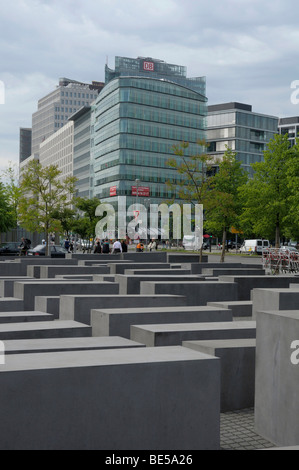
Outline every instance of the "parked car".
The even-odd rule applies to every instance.
[[[232,241],[228,241],[227,244],[228,249],[237,250],[235,249],[239,250],[241,248],[242,244],[238,242]]]
[[[8,242],[4,243],[1,243],[0,246],[0,256],[6,256],[4,255],[14,256],[18,256],[20,253],[20,247],[19,249],[20,242]]]
[[[281,246],[280,249],[283,253],[283,251],[290,252],[298,252],[298,249],[294,246]]]
[[[240,252],[245,253],[253,254],[253,253],[261,255],[263,251],[264,248],[270,248],[270,244],[269,240],[259,239],[253,239],[251,240],[244,240],[244,241],[240,249]]]
[[[50,245],[50,254],[51,258],[65,258],[65,256],[68,252],[65,248],[59,245]],[[46,245],[41,244],[27,251],[27,256],[45,256],[46,254]]]

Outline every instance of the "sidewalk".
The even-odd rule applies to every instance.
[[[254,409],[252,408],[224,413],[221,413],[220,422],[220,442],[221,450],[255,450],[275,447],[274,444],[266,440],[257,434],[254,429]]]

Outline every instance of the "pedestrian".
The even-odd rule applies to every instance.
[[[103,243],[102,248],[102,253],[106,253],[106,254],[110,253],[110,247],[109,240],[106,238]]]
[[[122,246],[122,252],[127,252],[128,250],[127,244],[126,240],[122,240],[121,244]]]
[[[94,253],[102,253],[101,245],[100,240],[97,240],[94,248]]]
[[[67,251],[69,251],[70,246],[70,242],[68,238],[67,237],[64,243],[64,246]]]
[[[153,240],[149,243],[148,247],[150,251],[155,250],[153,249],[157,249],[157,245],[155,239],[151,239]]]
[[[143,252],[144,248],[144,247],[143,243],[139,241],[136,247],[136,251],[139,252]]]
[[[122,251],[122,247],[121,242],[117,239],[114,243],[113,245],[112,252],[113,253],[121,253]]]
[[[27,255],[27,251],[30,247],[31,243],[27,238],[23,237],[21,239],[21,243],[19,247],[20,249],[20,256],[25,256]]]

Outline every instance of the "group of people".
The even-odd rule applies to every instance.
[[[101,241],[98,237],[95,242],[93,253],[104,253],[102,254],[108,253],[118,253],[127,252],[128,248],[126,240],[118,240],[120,239],[115,240],[112,246],[112,248],[110,248],[110,242],[107,238]]]
[[[64,246],[67,251],[69,252],[73,252],[74,247],[73,242],[73,240],[69,240],[67,237],[64,243]]]
[[[128,244],[127,240],[121,240],[117,239],[112,243],[112,247],[110,247],[110,241],[107,239],[101,241],[98,237],[95,242],[93,253],[123,253],[128,251]],[[157,250],[157,242],[154,238],[148,245],[148,251]],[[143,252],[145,247],[141,240],[138,240],[136,247],[136,252]]]

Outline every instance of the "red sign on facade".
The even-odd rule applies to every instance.
[[[138,189],[138,196],[143,197],[149,197],[150,195],[150,189],[149,187],[139,186]],[[132,186],[132,196],[137,196],[137,188],[136,186]]]
[[[149,71],[154,71],[154,63],[152,62],[144,62],[143,65],[143,69]]]
[[[115,186],[111,187],[110,188],[110,196],[116,196],[117,194],[117,187]]]

